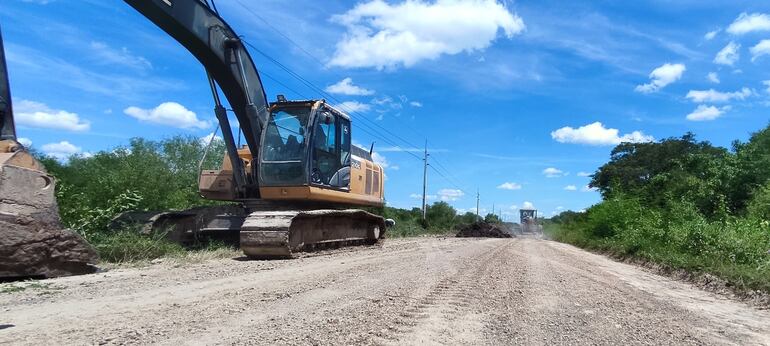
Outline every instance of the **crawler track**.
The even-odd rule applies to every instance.
[[[385,220],[381,217],[362,210],[350,209],[346,210],[281,211],[259,211],[249,214],[242,226],[240,232],[240,246],[245,255],[254,258],[271,258],[290,257],[293,253],[325,248],[376,243],[384,235],[385,227]]]

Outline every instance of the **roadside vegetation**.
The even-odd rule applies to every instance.
[[[227,252],[229,245],[222,243],[196,244],[192,247],[185,247],[166,240],[165,234],[141,234],[135,229],[128,228],[116,230],[109,229],[110,222],[121,213],[128,211],[150,211],[183,210],[195,207],[221,203],[202,199],[198,193],[198,175],[199,163],[208,144],[195,137],[178,136],[158,141],[135,138],[126,146],[88,156],[74,156],[63,162],[51,157],[37,155],[47,169],[57,180],[56,194],[64,226],[76,231],[94,246],[104,262],[140,262],[161,257],[180,258],[201,256],[194,253]],[[459,215],[447,202],[437,202],[428,207],[427,220],[423,223],[420,209],[405,210],[389,207],[371,210],[396,221],[396,226],[389,230],[388,237],[401,237],[447,233],[451,232],[461,225],[477,221],[474,213]],[[209,169],[218,167],[224,151],[224,142],[214,140],[202,168]],[[488,215],[487,220],[495,221],[494,215]]]
[[[622,143],[613,149],[610,161],[595,172],[589,185],[599,190],[604,200],[583,212],[563,212],[546,223],[546,230],[554,239],[587,248],[611,252],[620,256],[640,258],[675,268],[715,275],[742,289],[759,289],[770,293],[770,126],[752,135],[747,143],[734,142],[731,149],[716,147],[707,142],[696,140],[695,136],[689,133],[679,138],[670,138],[654,143]]]

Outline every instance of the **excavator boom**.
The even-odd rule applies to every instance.
[[[243,174],[243,168],[225,111],[221,104],[213,80],[219,86],[227,99],[238,121],[246,142],[251,153],[258,153],[262,129],[268,118],[268,102],[257,70],[242,40],[226,22],[205,2],[198,0],[126,0],[124,1],[185,47],[205,68],[209,76],[216,106],[215,111],[222,130],[230,161],[233,165],[235,188],[240,194],[241,198],[258,198],[258,182],[254,179],[248,180]]]

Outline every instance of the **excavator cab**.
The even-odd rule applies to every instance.
[[[274,102],[263,136],[260,159],[260,187],[313,185],[333,189],[348,190],[350,182],[350,164],[351,142],[350,119],[344,114],[328,106],[322,101]]]

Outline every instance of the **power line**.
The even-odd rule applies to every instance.
[[[328,94],[308,80],[281,63],[249,42],[242,40],[245,44],[253,49],[275,64],[280,68],[312,90],[341,104],[342,102],[334,96]],[[394,147],[403,151],[421,161],[421,158],[408,150],[403,150],[405,149],[382,134],[377,135],[364,131],[375,137],[387,142]],[[346,111],[352,115],[356,115],[358,118],[368,122],[381,129],[389,133],[394,137],[399,139],[410,145],[410,143],[402,138],[401,138],[384,128],[351,109],[346,109]],[[361,123],[377,134],[378,131],[371,126],[372,125]],[[343,109],[348,107],[340,105]],[[274,77],[270,79],[276,80]],[[279,83],[280,84],[285,86],[285,84]]]
[[[325,67],[322,61],[299,45],[295,41],[278,29],[272,25],[265,19],[253,10],[247,6],[239,0],[235,0],[235,2],[262,22],[274,31],[279,35],[284,38],[293,45],[305,54],[317,62],[323,67]]]
[[[290,75],[304,84],[312,90],[337,102],[339,107],[344,108],[348,108],[346,111],[352,115],[356,115],[361,119],[380,129],[388,134],[404,143],[409,147],[416,149],[415,145],[401,137],[351,109],[342,105],[343,102],[319,87],[315,85],[277,60],[247,41],[243,40],[244,43],[259,53],[282,69]],[[236,3],[256,17],[270,28],[320,65],[325,68],[324,63],[317,57],[306,50],[295,41],[271,24],[264,18],[239,0],[235,0]],[[372,136],[383,140],[406,153],[419,160],[425,160],[425,158],[421,158],[409,150],[405,150],[398,145],[389,140],[386,135],[381,134],[370,126],[362,123],[370,130],[378,134],[373,134],[361,127],[362,131]],[[452,176],[451,180],[432,166],[430,167],[446,180],[460,190],[465,190],[458,186],[457,182],[452,173],[442,164],[434,158],[434,160],[438,165],[448,176]],[[309,98],[299,93],[277,79],[266,74],[267,77],[282,86],[304,98]]]
[[[240,6],[249,12],[260,20],[286,40],[308,56],[317,62],[323,67],[326,67],[321,60],[311,53],[306,50],[295,41],[275,27],[253,10],[239,0],[235,0]],[[246,44],[270,60],[283,69],[287,70],[287,72],[307,84],[312,89],[314,89],[322,95],[334,100],[338,103],[343,103],[339,99],[327,93],[322,89],[314,85],[287,67],[254,46],[244,40]],[[405,143],[410,147],[416,149],[417,146],[404,139],[385,128],[367,119],[367,120],[377,127]],[[351,109],[347,111],[354,113]]]

